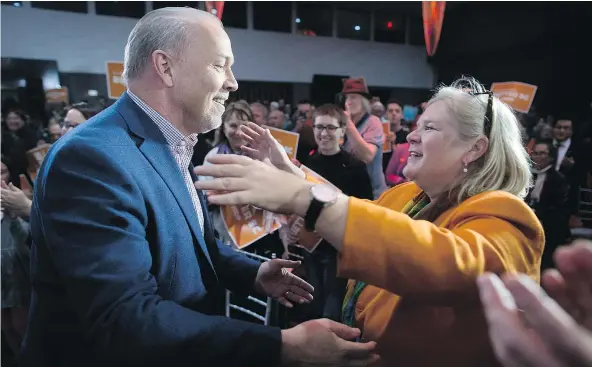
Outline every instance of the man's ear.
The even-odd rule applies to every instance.
[[[174,85],[173,70],[173,61],[169,54],[161,50],[157,50],[152,53],[152,63],[157,76],[162,82],[166,86],[170,88]]]

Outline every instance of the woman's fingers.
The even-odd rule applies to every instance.
[[[218,178],[221,177],[244,177],[247,172],[244,166],[239,164],[228,164],[222,163],[220,164],[212,164],[204,166],[199,166],[194,169],[195,174],[199,176],[209,176]]]
[[[262,136],[264,133],[266,129],[252,122],[247,122],[244,126],[248,127],[256,133]]]
[[[208,196],[208,200],[211,204],[223,206],[224,205],[240,205],[251,204],[255,205],[251,193],[247,191],[237,191],[235,192],[213,193]]]
[[[215,164],[237,164],[245,166],[250,164],[254,162],[253,160],[248,157],[243,156],[239,155],[229,154],[217,154],[208,158],[208,162]]]
[[[250,157],[254,159],[258,159],[259,154],[260,154],[259,150],[243,145],[242,147],[241,145],[241,150],[245,153]]]
[[[199,181],[195,182],[195,189],[202,190],[218,192],[232,192],[245,190],[250,188],[249,181],[239,177],[224,177],[220,178],[216,178],[211,180]],[[219,194],[217,193],[213,194],[209,194],[209,198]]]

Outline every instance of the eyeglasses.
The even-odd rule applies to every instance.
[[[334,132],[341,127],[330,125],[326,125],[328,126],[320,125],[313,125],[313,129],[319,132],[323,132],[321,131],[326,130],[331,133]]]
[[[64,129],[71,129],[75,128],[80,124],[69,122],[71,121],[63,120],[60,125]]]

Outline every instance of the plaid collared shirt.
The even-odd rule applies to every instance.
[[[192,181],[189,169],[193,153],[193,149],[198,139],[197,134],[192,134],[185,136],[173,125],[161,115],[129,90],[127,92],[131,98],[155,123],[164,135],[170,150],[180,170],[189,193],[198,218],[200,229],[203,234],[204,226],[204,216],[197,192]]]

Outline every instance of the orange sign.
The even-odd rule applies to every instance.
[[[274,128],[265,126],[270,130],[271,135],[283,146],[287,154],[290,159],[295,159],[297,151],[299,140],[299,134],[292,132]]]
[[[239,249],[243,249],[250,245],[259,239],[275,231],[281,227],[281,216],[272,213],[255,207],[251,205],[228,205],[220,208],[223,220],[228,233],[235,245]]]
[[[126,88],[122,77],[124,69],[124,64],[121,62],[111,61],[106,62],[106,73],[108,93],[108,97],[111,99],[117,99],[125,92]]]
[[[307,231],[304,227],[304,219],[300,217],[295,216],[289,219],[288,224],[291,232],[294,234],[298,233],[298,245],[308,251],[312,253],[323,239],[315,233]],[[306,180],[318,184],[327,184],[332,186],[336,191],[341,191],[327,180],[312,170],[302,164],[300,168],[306,175]]]
[[[29,177],[33,180],[35,180],[38,171],[45,157],[52,145],[50,144],[44,144],[25,152],[28,160],[28,171]]]
[[[528,113],[534,99],[538,87],[537,86],[519,82],[501,82],[497,83],[493,83],[490,90],[501,100],[507,104],[516,111],[523,113]]]
[[[382,152],[385,153],[391,152],[392,148],[392,144],[389,138],[390,132],[391,132],[390,127],[390,122],[383,122],[382,125],[385,138],[383,145]]]
[[[45,90],[45,95],[47,103],[52,104],[58,104],[63,102],[64,103],[68,104],[69,102],[68,92],[68,88],[64,87],[61,88]]]

